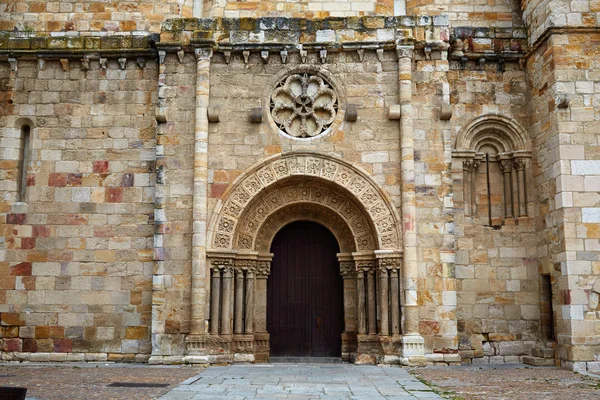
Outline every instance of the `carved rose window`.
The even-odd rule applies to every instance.
[[[274,121],[281,130],[292,137],[301,138],[308,138],[320,135],[334,122],[338,108],[338,102],[336,93],[328,82],[316,75],[304,73],[291,75],[284,80],[276,87],[271,96],[271,114]]]

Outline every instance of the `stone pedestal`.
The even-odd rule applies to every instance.
[[[381,353],[381,345],[379,339],[377,335],[362,335],[358,334],[357,337],[357,352],[355,360],[354,359],[355,364],[376,364]]]

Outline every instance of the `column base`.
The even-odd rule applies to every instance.
[[[237,334],[233,336],[232,345],[231,349],[233,353],[233,362],[255,362],[254,349],[254,345],[255,341],[254,334]]]
[[[342,345],[341,352],[342,360],[345,362],[352,362],[356,358],[357,352],[357,334],[354,332],[343,332],[341,335]]]
[[[231,350],[232,346],[232,335],[190,335],[185,339],[187,356],[184,358],[184,362],[193,363],[229,363],[233,361],[233,355]]]
[[[402,344],[402,356],[401,363],[404,365],[418,366],[422,366],[426,365],[425,353],[424,344],[424,338],[420,335],[406,335],[401,338]]]
[[[270,334],[266,332],[255,332],[254,335],[254,354],[255,362],[260,363],[269,363],[270,347]]]
[[[371,335],[367,335],[357,334],[357,350],[356,357],[354,361],[355,364],[377,364],[382,353],[381,344],[378,335],[375,334]]]

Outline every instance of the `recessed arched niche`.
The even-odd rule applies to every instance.
[[[504,224],[507,219],[528,217],[529,213],[527,205],[529,197],[527,189],[528,185],[526,172],[530,165],[531,155],[529,143],[524,129],[515,121],[497,114],[489,114],[475,118],[463,127],[457,136],[453,158],[462,161],[463,205],[465,216],[480,220],[484,225],[497,226]]]

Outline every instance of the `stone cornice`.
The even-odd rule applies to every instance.
[[[155,42],[160,38],[157,34],[141,35],[88,36],[62,36],[58,37],[36,36],[26,36],[16,33],[11,33],[5,36],[0,36],[0,59],[7,57],[13,57],[24,59],[46,58],[51,59],[67,58],[67,59],[84,57],[95,58],[133,57],[156,58]]]

